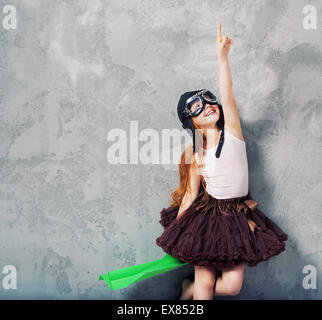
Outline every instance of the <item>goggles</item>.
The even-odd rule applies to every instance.
[[[215,104],[219,105],[219,102],[216,96],[210,91],[206,89],[204,89],[187,99],[184,111],[183,112],[186,116],[187,117],[194,117],[199,115],[204,109],[206,104],[215,105]]]

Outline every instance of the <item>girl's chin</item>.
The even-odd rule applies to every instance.
[[[218,119],[217,115],[212,116],[211,114],[210,116],[206,117],[206,123],[210,123],[214,121],[217,121],[219,118]]]

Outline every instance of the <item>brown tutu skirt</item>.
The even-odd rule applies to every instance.
[[[256,266],[259,262],[267,260],[285,250],[285,245],[288,235],[282,231],[280,227],[265,215],[258,207],[258,203],[252,199],[249,192],[246,196],[227,199],[217,199],[208,194],[202,189],[189,208],[177,218],[179,206],[171,206],[160,211],[161,218],[159,222],[164,228],[162,235],[156,239],[156,243],[163,251],[180,260],[197,266],[213,266],[223,268],[230,268],[243,263],[249,266]]]

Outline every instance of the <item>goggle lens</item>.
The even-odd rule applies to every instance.
[[[214,102],[218,100],[217,99],[215,95],[210,91],[209,90],[203,93],[203,95],[204,99],[208,101]]]
[[[190,111],[193,112],[197,111],[198,109],[202,107],[202,103],[201,99],[197,97],[198,98],[193,99],[188,105],[189,106],[187,106]]]
[[[186,104],[186,110],[185,112],[187,116],[195,116],[199,115],[202,110],[204,106],[204,102],[207,102],[211,104],[218,104],[218,102],[217,98],[212,92],[208,90],[204,90],[189,99],[188,100],[192,99],[191,101]]]

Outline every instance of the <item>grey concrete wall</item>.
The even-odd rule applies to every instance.
[[[280,225],[289,236],[285,252],[254,268],[246,267],[243,287],[238,299],[321,299],[322,269],[321,167],[322,31],[322,2],[310,1],[317,9],[317,30],[305,30],[302,24],[304,16],[302,10],[308,1],[236,1],[106,1],[0,0],[0,21],[4,18],[3,7],[9,3],[17,8],[17,28],[9,30],[0,25],[0,214],[0,271],[10,264],[17,268],[17,290],[7,290],[0,285],[0,299],[174,299],[179,295],[181,279],[194,270],[189,265],[116,291],[110,291],[103,281],[98,281],[98,275],[112,270],[161,258],[165,254],[154,242],[163,230],[158,222],[160,210],[168,205],[169,194],[178,186],[177,164],[111,164],[107,153],[113,143],[106,138],[113,128],[124,130],[129,138],[130,121],[137,121],[139,131],[150,127],[160,134],[162,129],[182,129],[175,113],[178,96],[184,91],[207,87],[218,93],[216,42],[217,23],[222,23],[223,32],[233,39],[230,60],[235,94],[238,105],[248,152],[250,184],[253,195],[265,213]],[[308,264],[317,269],[317,289],[305,289],[302,283],[304,276],[303,269]],[[6,276],[1,272],[0,281]]]

